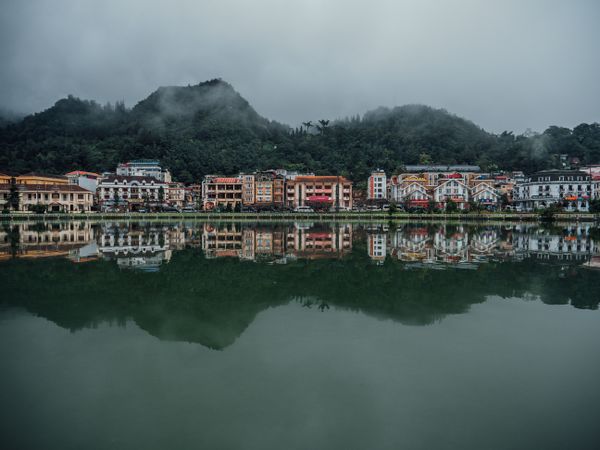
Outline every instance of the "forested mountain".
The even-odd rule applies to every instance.
[[[559,166],[558,154],[578,157],[582,163],[600,163],[600,124],[582,124],[572,129],[551,126],[542,134],[518,135],[508,132],[497,135],[486,132],[471,122],[441,110],[419,105],[409,105],[391,109],[381,108],[357,117],[334,121],[324,120],[308,121],[296,129],[263,118],[227,82],[217,79],[191,86],[181,87],[161,87],[129,110],[121,103],[104,105],[70,96],[57,102],[53,107],[15,122],[11,120],[0,121],[0,171],[17,172],[37,171],[63,173],[75,169],[101,171],[114,170],[118,162],[139,158],[155,158],[171,169],[176,179],[186,182],[198,181],[206,173],[233,174],[240,171],[280,167],[324,173],[341,173],[357,181],[364,181],[371,169],[382,168],[390,171],[400,169],[403,165],[421,162],[480,164],[485,169],[518,169],[526,172]]]

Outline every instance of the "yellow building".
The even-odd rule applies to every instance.
[[[53,185],[49,184],[22,184],[17,186],[17,190],[19,197],[19,211],[31,211],[39,207],[51,212],[90,212],[92,207],[94,198],[93,193],[76,185],[64,184]],[[0,185],[0,209],[4,208],[9,201],[11,185],[5,183]]]
[[[66,176],[58,175],[50,175],[31,172],[26,174],[17,176],[16,179],[16,183],[22,185],[64,185],[69,184],[69,180]],[[3,184],[6,181],[0,180]],[[8,181],[10,183],[10,177]]]

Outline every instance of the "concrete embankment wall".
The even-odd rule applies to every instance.
[[[141,221],[154,220],[181,220],[212,221],[253,221],[257,222],[270,221],[308,221],[318,222],[332,221],[359,222],[372,221],[376,222],[393,221],[408,221],[421,222],[425,221],[496,222],[536,222],[541,221],[541,215],[533,213],[452,213],[420,214],[400,213],[390,214],[386,212],[350,212],[328,213],[186,213],[168,212],[168,213],[80,213],[69,214],[59,213],[33,214],[22,213],[14,214],[0,214],[0,220],[17,221],[24,220],[28,221],[71,220],[91,220],[95,221],[110,220],[137,220]],[[559,222],[600,222],[600,214],[580,213],[564,213],[555,215],[553,219]]]

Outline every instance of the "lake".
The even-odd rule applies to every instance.
[[[600,312],[600,230],[589,225],[457,224],[327,223],[75,222],[4,224],[0,227],[0,438],[4,449],[198,449],[595,449],[600,447]]]

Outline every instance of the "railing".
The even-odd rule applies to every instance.
[[[158,213],[57,213],[35,214],[24,213],[12,214],[0,214],[0,220],[26,220],[30,221],[41,220],[132,220],[139,221],[176,219],[181,220],[214,221],[295,221],[299,220],[324,221],[430,221],[445,221],[449,220],[466,221],[538,221],[541,216],[535,213],[500,213],[496,212],[472,213],[408,213],[400,212],[391,214],[385,211],[356,212],[340,211],[341,212],[311,213],[292,212],[226,213],[203,212],[191,213],[168,212]],[[555,215],[556,220],[575,221],[600,222],[600,214],[582,213],[574,212],[570,213],[559,213]]]

